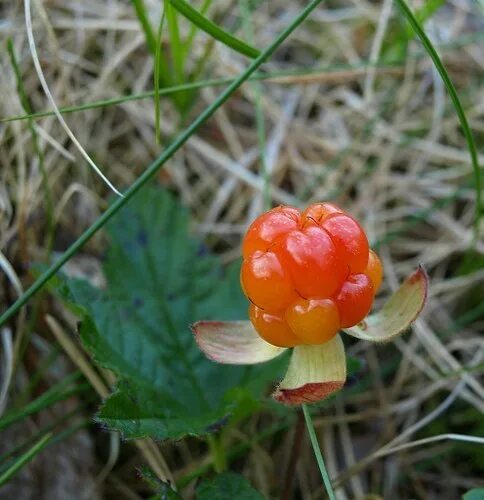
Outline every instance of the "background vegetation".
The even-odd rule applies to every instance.
[[[324,498],[325,494],[300,413],[272,403],[268,397],[285,359],[257,369],[222,368],[205,360],[193,342],[187,323],[203,318],[246,318],[246,304],[239,291],[238,274],[241,237],[251,220],[269,205],[331,200],[351,211],[364,225],[384,264],[385,280],[376,308],[420,262],[431,276],[429,303],[411,333],[390,345],[377,347],[345,338],[352,378],[343,392],[313,409],[313,419],[338,498],[460,498],[466,491],[483,486],[484,374],[484,266],[479,175],[484,135],[484,20],[482,3],[464,0],[412,2],[411,26],[405,20],[405,2],[320,2],[305,21],[298,17],[309,2],[204,0],[186,4],[180,1],[36,2],[25,13],[23,2],[0,2],[0,293],[3,313],[87,230],[94,234],[54,278],[1,326],[0,375],[0,498],[222,498]],[[94,172],[93,163],[117,190],[134,195],[126,203]],[[128,187],[152,174],[153,180],[136,193]],[[94,232],[90,227],[117,211],[104,230]],[[278,49],[274,44],[285,29],[290,36]],[[61,110],[64,124],[51,112],[54,102]],[[425,27],[424,47],[417,37],[420,25]]]

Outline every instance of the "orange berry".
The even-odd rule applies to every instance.
[[[295,230],[287,234],[281,241],[282,257],[281,261],[288,269],[297,292],[304,298],[328,298],[337,291],[348,273],[343,261],[339,258],[335,246],[327,232],[323,229],[316,226],[310,226],[301,231]]]
[[[364,272],[369,278],[372,283],[375,295],[380,287],[382,282],[383,276],[383,270],[381,262],[378,256],[374,251],[370,249],[369,253],[369,257],[367,266]]]
[[[299,210],[295,208],[286,206],[279,206],[261,215],[252,223],[247,232],[243,242],[243,257],[246,258],[252,253],[258,250],[263,251],[267,251],[276,238],[292,230],[297,228],[301,215]]]
[[[370,311],[375,293],[382,281],[382,266],[376,254],[369,249],[367,237],[358,222],[332,203],[317,203],[308,207],[303,213],[293,207],[278,207],[258,217],[251,225],[244,239],[243,246],[244,259],[241,271],[241,282],[244,292],[251,302],[250,319],[263,339],[275,345],[290,347],[300,344],[320,344],[328,341],[342,328],[351,327],[363,320]]]
[[[364,274],[355,274],[349,276],[335,298],[336,304],[340,313],[341,327],[346,328],[356,325],[366,317],[370,310],[373,302],[374,291],[369,277]]]
[[[292,347],[300,343],[300,342],[289,327],[286,322],[282,314],[278,314],[268,313],[251,304],[249,307],[249,317],[254,327],[261,337],[269,343],[281,347]]]
[[[306,208],[302,214],[301,219],[301,224],[304,228],[309,225],[320,225],[330,214],[337,213],[344,213],[341,209],[335,205],[330,203],[315,203]]]
[[[334,337],[340,328],[340,321],[338,308],[332,299],[317,299],[311,300],[299,299],[286,309],[285,317],[288,325],[297,337],[305,344],[321,344],[329,340]]]
[[[349,267],[351,273],[360,273],[364,271],[368,262],[369,246],[367,238],[362,228],[354,219],[347,215],[343,214],[334,214],[327,217],[322,223],[322,227],[329,233],[339,255]]]
[[[296,293],[287,270],[281,263],[277,255],[273,252],[265,252],[257,251],[244,260],[241,270],[241,281],[244,292],[251,301],[260,308],[271,312],[275,312],[283,309],[295,299]]]

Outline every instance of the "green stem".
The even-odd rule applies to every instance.
[[[308,407],[303,403],[302,408],[308,432],[313,449],[321,474],[328,496],[330,500],[334,500],[336,499],[327,470],[326,469],[324,461],[320,447],[317,438],[311,416]]]
[[[220,106],[228,100],[231,96],[276,50],[323,0],[312,0],[289,25],[276,38],[248,67],[241,75],[230,84],[222,94],[193,121],[191,125],[184,130],[126,191],[124,196],[117,198],[101,216],[68,248],[50,268],[45,271],[17,301],[0,316],[0,326],[4,325],[22,306],[26,304],[33,295],[45,286],[45,285],[68,260],[132,198],[146,182],[152,178],[159,170],[215,112]]]
[[[275,424],[265,429],[259,433],[255,433],[250,439],[239,444],[235,444],[228,449],[226,455],[227,464],[241,457],[252,448],[254,444],[273,437],[277,433],[286,430],[294,421],[293,415],[290,415],[285,418],[280,420]],[[177,480],[176,487],[180,490],[186,487],[192,481],[204,475],[210,471],[212,464],[204,462],[204,463],[186,475],[181,477]]]
[[[213,461],[213,466],[216,473],[220,473],[224,472],[227,468],[227,461],[222,440],[222,435],[221,434],[217,435],[207,435],[207,442],[209,446]]]

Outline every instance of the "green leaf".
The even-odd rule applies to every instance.
[[[204,409],[202,414],[196,410],[192,413],[168,392],[161,393],[143,386],[126,382],[122,382],[115,393],[105,403],[98,414],[97,419],[108,427],[121,430],[129,438],[142,438],[148,436],[160,438],[168,437],[178,438],[187,434],[198,435],[203,435],[216,430],[227,423],[229,408],[216,409],[211,412]]]
[[[70,280],[58,289],[83,317],[80,329],[81,341],[98,363],[114,372],[119,380],[116,392],[106,401],[97,418],[110,428],[121,431],[127,437],[180,438],[186,434],[201,435],[211,432],[224,424],[238,402],[229,396],[234,387],[246,387],[254,397],[259,398],[268,381],[277,377],[284,359],[255,368],[223,366],[206,360],[197,345],[189,329],[189,324],[206,317],[215,317],[227,320],[243,317],[247,314],[247,303],[240,290],[238,264],[223,271],[217,258],[208,254],[206,247],[188,236],[188,213],[165,191],[150,189],[136,195],[130,205],[123,208],[107,226],[110,245],[104,264],[104,270],[108,285],[106,290],[100,290],[81,280]]]
[[[202,500],[264,500],[263,495],[253,488],[247,479],[241,475],[230,472],[221,474],[210,480],[204,480],[198,487],[196,491],[196,500]]]
[[[252,47],[241,40],[235,37],[221,28],[216,24],[202,15],[188,3],[184,0],[169,0],[170,4],[181,14],[184,16],[199,28],[217,40],[236,51],[251,58],[259,57],[260,51]]]
[[[470,490],[463,495],[463,500],[484,500],[484,488],[475,488],[471,490]]]

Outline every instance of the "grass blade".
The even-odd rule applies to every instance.
[[[7,483],[20,469],[37,455],[44,448],[45,448],[52,437],[53,433],[49,433],[44,436],[30,449],[16,460],[4,473],[0,475],[0,487]]]
[[[161,18],[157,35],[155,55],[154,70],[154,87],[155,121],[155,136],[157,144],[161,144],[160,135],[160,73],[161,69],[160,65],[161,61],[161,53],[162,33],[165,16],[166,9],[164,9]]]
[[[154,54],[156,50],[156,39],[155,34],[146,14],[146,9],[144,5],[143,0],[132,0],[132,2],[135,12],[143,30],[148,48]]]
[[[250,64],[248,68],[235,79],[218,98],[199,115],[165,150],[126,191],[124,197],[118,198],[58,259],[55,263],[40,276],[21,297],[0,316],[0,326],[6,323],[21,307],[27,303],[32,296],[45,286],[45,285],[56,273],[95,233],[105,225],[118,210],[124,206],[142,186],[156,174],[159,170],[188,140],[215,112],[223,104],[229,99],[232,95],[276,50],[289,36],[310,14],[323,0],[312,0],[255,60]]]
[[[200,14],[197,10],[192,7],[184,0],[169,0],[169,3],[181,14],[203,31],[227,46],[238,52],[251,58],[256,58],[260,55],[260,51],[252,47],[224,30],[204,16]]]
[[[192,48],[193,42],[198,31],[197,26],[193,24],[192,23],[191,29],[188,36],[187,37],[185,42],[184,47],[185,54],[188,54]],[[205,17],[205,14],[208,10],[212,2],[212,0],[204,0],[204,2],[200,9],[200,14]]]
[[[172,5],[169,0],[164,0],[163,4],[166,15],[167,25],[168,29],[171,67],[171,81],[175,84],[180,84],[184,83],[184,68],[186,59],[179,27],[179,18],[181,17],[176,9]],[[185,112],[189,96],[188,93],[181,93],[173,95],[173,99],[182,115]]]
[[[431,58],[443,81],[448,91],[457,114],[464,134],[467,142],[474,173],[475,190],[476,194],[475,219],[475,240],[477,240],[479,233],[479,224],[482,211],[481,190],[481,174],[478,159],[477,149],[472,132],[456,90],[435,48],[411,10],[404,0],[395,0],[398,6],[414,31],[420,39],[425,49]]]
[[[136,14],[144,33],[147,46],[150,52],[154,55],[156,54],[157,46],[157,40],[150,22],[146,13],[146,8],[142,0],[131,0]],[[160,75],[159,75],[161,86],[165,87],[171,85],[170,74],[167,63],[164,57],[160,53],[160,57],[158,62],[159,66]]]
[[[42,394],[32,401],[24,405],[19,410],[12,410],[4,415],[0,420],[0,431],[2,431],[14,423],[53,405],[58,402],[66,399],[74,395],[86,390],[90,387],[85,384],[72,385],[74,381],[81,375],[77,372],[66,378],[47,390]]]
[[[164,12],[166,12],[167,23],[170,40],[171,58],[172,58],[175,83],[178,84],[183,83],[184,52],[183,49],[180,34],[178,23],[178,14],[177,12],[168,0],[165,0],[164,4],[165,6]]]

